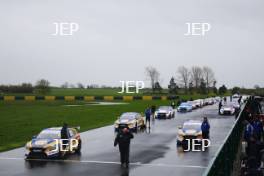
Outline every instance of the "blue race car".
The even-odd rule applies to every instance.
[[[192,110],[192,104],[186,102],[182,102],[184,103],[181,103],[179,107],[177,109],[178,112],[191,112]]]

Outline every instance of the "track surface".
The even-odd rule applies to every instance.
[[[136,176],[146,175],[157,176],[174,175],[180,176],[184,175],[193,176],[197,176],[202,175],[209,163],[216,153],[235,121],[234,116],[219,116],[217,113],[217,105],[213,105],[202,108],[189,113],[176,113],[175,118],[171,120],[156,120],[152,126],[150,131],[144,132],[139,132],[131,142],[130,160],[131,164],[129,169],[120,168],[118,147],[113,147],[114,134],[113,131],[113,126],[109,126],[85,132],[81,134],[83,145],[81,156],[75,155],[69,156],[66,160],[50,161],[35,161],[27,162],[23,159],[24,153],[24,148],[20,148],[6,152],[0,153],[0,176],[53,176],[57,175],[70,176],[74,175],[83,176]],[[176,148],[176,137],[177,127],[182,124],[185,120],[192,119],[201,119],[205,114],[208,118],[211,125],[211,146],[206,152],[184,152]]]

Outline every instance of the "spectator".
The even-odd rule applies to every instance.
[[[148,128],[150,128],[150,123],[151,113],[151,109],[148,107],[145,111],[146,122],[146,126],[148,123]]]
[[[209,139],[210,124],[209,123],[207,117],[204,117],[201,127],[203,140],[204,139]]]
[[[256,137],[257,140],[260,141],[261,141],[261,139],[263,132],[263,126],[260,120],[255,115],[254,120],[252,124],[253,128],[253,132]]]

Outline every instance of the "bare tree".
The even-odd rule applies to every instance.
[[[177,71],[179,76],[178,77],[180,84],[181,84],[183,85],[185,89],[185,94],[187,91],[190,78],[190,71],[184,66],[180,66]]]
[[[38,80],[35,86],[36,91],[39,93],[44,94],[50,91],[50,85],[49,81],[44,79],[39,79],[41,80]]]
[[[146,67],[145,70],[146,75],[150,81],[151,83],[151,87],[153,91],[155,87],[155,83],[158,82],[159,82],[159,78],[160,74],[156,68],[149,66],[150,67]]]
[[[77,82],[77,87],[80,89],[84,89],[85,88],[83,84],[79,82],[78,84]]]
[[[69,84],[70,83],[66,82],[62,84],[61,87],[62,88],[68,88],[69,86]]]
[[[207,90],[208,92],[210,87],[216,80],[215,79],[215,78],[213,70],[209,67],[205,66],[203,68],[203,74]]]
[[[197,66],[193,66],[191,69],[191,79],[194,84],[194,85],[197,90],[200,85],[200,82],[203,77],[203,72],[202,68],[201,68]]]

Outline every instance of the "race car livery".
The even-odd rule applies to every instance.
[[[132,131],[136,131],[140,128],[144,128],[145,126],[145,122],[144,118],[140,113],[134,112],[128,112],[124,113],[119,117],[118,118],[115,122],[114,127],[115,125],[115,131],[119,131],[117,130],[121,127],[126,127],[130,129]]]
[[[80,135],[77,128],[68,128],[68,131],[69,139],[61,139],[61,131],[62,127],[54,127],[52,128],[48,128],[41,131],[37,136],[33,136],[32,140],[28,142],[27,143],[25,147],[26,149],[26,155],[25,153],[26,158],[49,158],[62,157],[66,155],[64,154],[71,153],[80,153],[81,149],[81,140]]]
[[[184,123],[182,127],[179,127],[177,135],[177,145],[185,144],[183,143],[186,142],[186,139],[193,139],[202,140],[202,132],[201,128],[202,122],[197,120],[189,120],[185,122]]]

